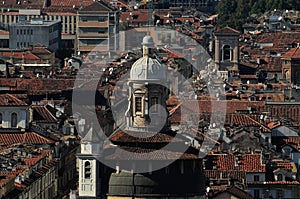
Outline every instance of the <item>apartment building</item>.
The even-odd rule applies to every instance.
[[[77,32],[77,49],[79,53],[86,53],[92,51],[97,51],[106,52],[110,50],[117,50],[119,47],[118,37],[119,29],[119,12],[102,1],[98,1],[93,3],[90,5],[78,11]]]

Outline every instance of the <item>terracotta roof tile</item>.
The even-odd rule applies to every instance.
[[[222,34],[240,34],[240,32],[239,31],[229,27],[225,27],[220,29],[216,31],[215,32],[215,33]]]
[[[185,153],[182,154],[181,152],[162,150],[164,149],[159,150],[134,147],[116,147],[113,149],[115,149],[113,153],[108,155],[105,157],[106,159],[117,160],[174,160],[178,159],[178,155],[181,159],[199,159],[197,155],[193,154]],[[131,152],[128,156],[126,151]]]
[[[286,52],[282,57],[282,58],[295,59],[300,59],[300,47],[295,47],[297,48],[293,48]]]
[[[24,102],[22,101],[10,94],[0,94],[0,106],[29,106]]]
[[[215,155],[209,155],[207,158],[208,162],[207,160],[206,168],[208,169],[212,169],[214,165],[215,167],[216,165],[217,170],[225,171],[230,170],[240,170],[248,172],[265,172],[266,170],[266,166],[262,164],[261,163],[261,156],[258,154],[243,154],[239,156],[236,156],[232,154],[217,154]]]
[[[115,9],[106,3],[105,3],[101,1],[95,1],[97,2],[93,2],[93,3],[88,5],[80,10],[78,11],[81,12],[88,12],[92,11],[101,12],[110,12],[115,10]]]
[[[241,182],[246,179],[246,171],[232,170],[223,171],[219,170],[209,170],[205,169],[204,172],[206,178],[217,179],[232,179],[237,180]]]
[[[4,132],[0,133],[0,143],[4,145],[24,144],[53,144],[54,142],[54,141],[39,134],[34,132],[29,132],[11,133],[2,133]]]
[[[41,105],[43,106],[38,105],[34,105],[32,106],[31,106],[33,110],[33,117],[34,121],[38,122],[49,123],[56,123],[57,121],[57,120],[47,108],[48,107]]]

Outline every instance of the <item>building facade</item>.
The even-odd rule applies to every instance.
[[[15,23],[10,25],[10,38],[15,38],[9,40],[9,45],[10,49],[24,49],[28,48],[33,45],[40,43],[44,45],[50,49],[55,51],[59,49],[60,45],[61,37],[61,23],[59,22],[43,21],[43,19],[32,19],[26,22],[24,17],[24,21],[20,20],[19,23]]]
[[[78,11],[77,30],[77,48],[78,52],[83,53],[94,51],[108,52],[110,50],[117,50],[119,47],[118,39],[119,27],[118,22],[119,24],[119,15],[118,11],[101,1],[99,1],[92,4]]]

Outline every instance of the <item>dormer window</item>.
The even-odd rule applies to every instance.
[[[12,113],[11,116],[11,126],[12,128],[16,128],[17,126],[18,121],[17,114],[18,113]]]

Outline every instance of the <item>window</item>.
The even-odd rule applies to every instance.
[[[85,164],[85,171],[84,175],[86,179],[90,179],[91,175],[91,166],[89,161],[86,161]]]
[[[157,107],[158,101],[158,97],[152,97],[151,100],[151,107],[153,112],[156,113],[158,110],[158,105]]]
[[[2,118],[3,120],[2,116],[2,113],[0,113],[0,124],[2,124]]]
[[[277,181],[283,181],[283,176],[280,172],[277,176]]]
[[[265,137],[265,142],[269,143],[269,137]]]
[[[259,190],[254,190],[254,198],[260,198],[260,195]]]
[[[17,127],[17,122],[18,124],[17,118],[17,114],[16,113],[12,113],[11,116],[11,127],[13,128]]]
[[[225,45],[223,48],[223,60],[226,61],[227,59],[227,61],[231,60],[231,50],[229,45]]]
[[[259,175],[254,175],[254,180],[255,182],[259,181]]]
[[[31,28],[31,36],[33,34],[33,30]]]
[[[138,112],[142,112],[142,97],[135,97],[135,111]]]
[[[17,36],[19,34],[19,30],[17,28]]]

